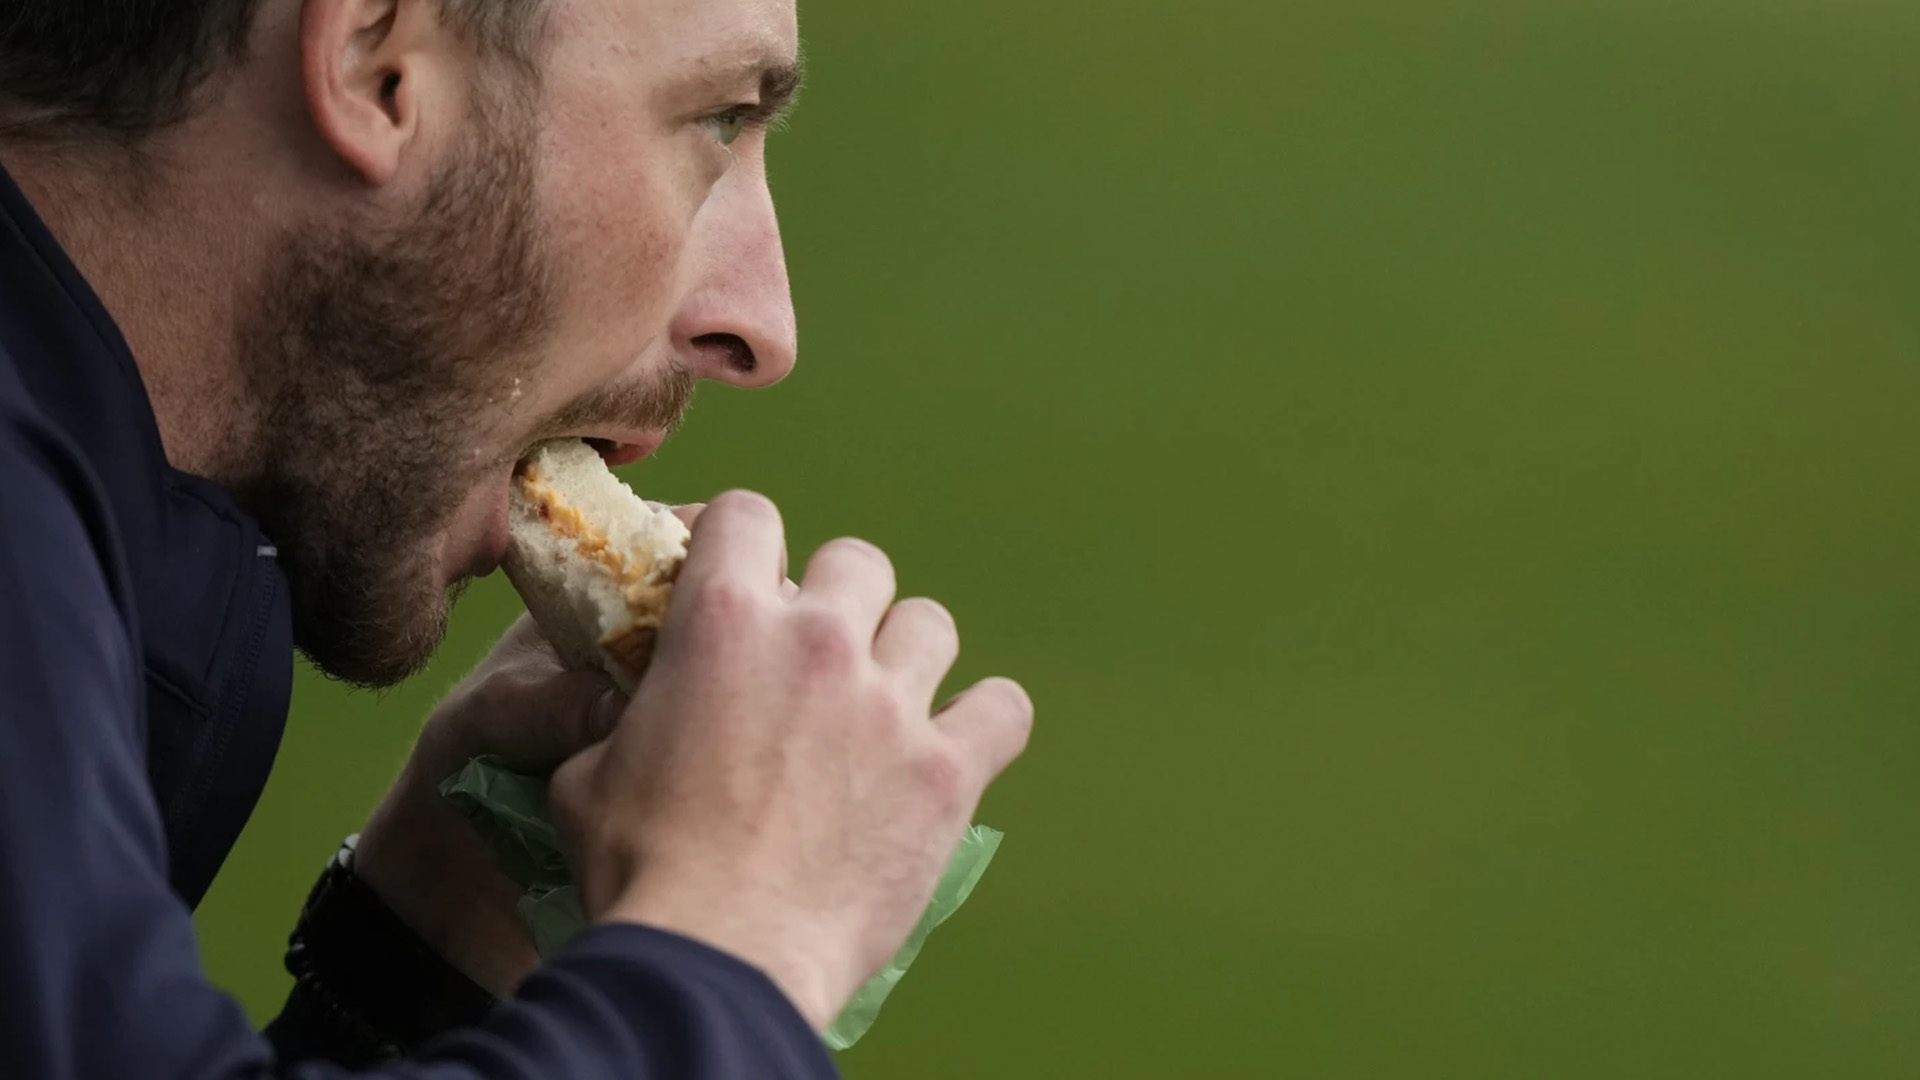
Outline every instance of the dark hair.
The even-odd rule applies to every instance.
[[[59,138],[90,137],[132,142],[189,116],[207,79],[224,66],[244,59],[252,22],[262,0],[6,0],[0,11],[0,134]],[[531,70],[545,0],[439,0],[445,20],[484,49]]]

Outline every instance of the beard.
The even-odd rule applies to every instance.
[[[383,228],[352,230],[309,228],[284,237],[241,330],[241,355],[263,418],[252,461],[234,491],[276,545],[291,589],[296,645],[323,674],[364,687],[390,686],[421,670],[443,639],[458,584],[449,589],[434,553],[465,497],[490,474],[500,474],[525,445],[488,447],[533,369],[529,358],[548,335],[554,309],[553,265],[537,219],[534,109],[524,97],[501,96],[476,103],[475,120],[431,180],[420,203]],[[611,417],[678,420],[691,394],[691,379],[676,370],[652,384],[596,392],[573,403],[556,419],[575,423]]]

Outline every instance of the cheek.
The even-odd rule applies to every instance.
[[[670,147],[644,145],[643,139],[608,140],[603,138],[562,142],[566,132],[555,132],[541,200],[557,282],[556,338],[576,351],[576,360],[611,365],[613,374],[665,342],[673,310],[686,287],[685,259],[691,223],[698,204],[688,196],[686,183],[661,164],[671,162]]]

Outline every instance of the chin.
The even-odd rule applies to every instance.
[[[446,637],[452,609],[468,581],[463,578],[445,585],[430,559],[418,558],[379,568],[363,562],[354,569],[378,573],[334,572],[314,582],[310,575],[292,573],[296,646],[320,672],[330,678],[357,687],[375,689],[391,687],[423,671]]]
[[[429,619],[419,621],[402,635],[390,635],[382,639],[363,638],[349,642],[334,634],[296,629],[296,646],[318,671],[329,679],[362,689],[388,689],[424,671],[446,636],[450,610],[460,586],[455,586],[442,599]]]

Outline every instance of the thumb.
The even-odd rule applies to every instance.
[[[487,752],[497,754],[516,769],[543,773],[588,747],[605,739],[613,730],[625,709],[626,698],[604,673],[593,671],[568,671],[511,688],[483,703],[475,701],[474,706],[486,709],[486,734],[481,740]]]
[[[569,758],[553,772],[548,788],[548,808],[569,865],[573,869],[583,908],[590,918],[596,918],[613,900],[612,894],[622,883],[597,880],[592,872],[596,861],[583,858],[583,848],[591,844],[597,816],[593,811],[594,784],[608,748],[605,742],[596,744]]]

